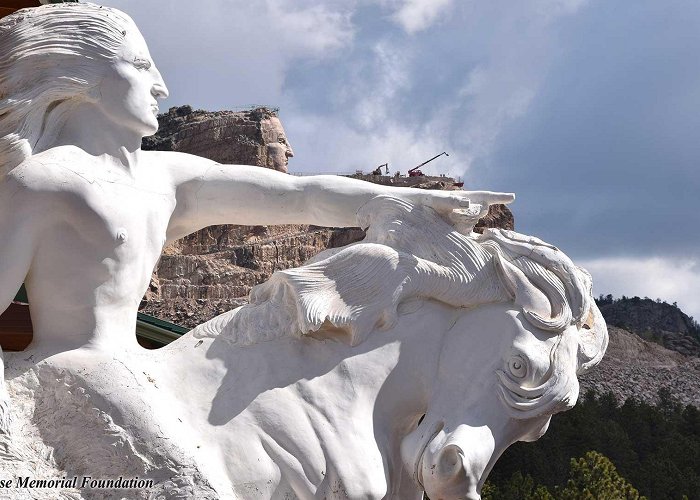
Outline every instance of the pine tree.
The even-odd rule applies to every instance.
[[[482,490],[482,500],[555,500],[546,487],[541,485],[535,485],[535,482],[530,475],[524,475],[517,470],[506,483],[501,486],[496,486],[487,481]]]
[[[626,479],[619,475],[614,465],[607,457],[595,451],[586,452],[585,457],[571,460],[570,475],[567,485],[563,490],[555,492],[555,498],[563,500],[646,500]]]

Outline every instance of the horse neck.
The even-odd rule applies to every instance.
[[[404,435],[416,425],[418,419],[426,412],[431,396],[435,390],[434,384],[438,379],[438,364],[442,350],[444,337],[462,311],[434,301],[425,300],[415,312],[400,316],[398,323],[390,332],[374,332],[373,337],[390,337],[384,342],[387,346],[397,342],[400,346],[400,354],[397,362],[385,378],[375,404],[375,414],[386,415],[387,425],[392,427],[391,432],[398,438]]]

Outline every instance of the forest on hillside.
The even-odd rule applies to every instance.
[[[554,416],[549,429],[543,437],[534,443],[518,443],[509,448],[497,462],[482,493],[484,500],[598,499],[607,500],[649,498],[654,500],[671,499],[700,500],[700,410],[690,405],[684,407],[674,401],[668,393],[661,391],[659,404],[654,406],[629,399],[621,405],[612,394],[599,396],[591,391],[570,411]]]
[[[591,390],[581,397],[573,409],[553,416],[549,430],[535,443],[517,443],[507,449],[496,463],[482,491],[482,500],[700,500],[700,410],[694,405],[681,405],[667,387],[659,390],[658,404],[650,404],[631,397],[620,402],[612,392],[600,394],[601,390]],[[700,342],[700,323],[680,310],[676,303],[670,304],[659,299],[606,295],[601,295],[596,302],[609,326],[616,326],[647,340],[677,351],[691,359],[697,355]]]
[[[686,353],[676,345],[679,338],[685,338],[700,348],[700,323],[694,318],[684,313],[678,306],[676,302],[670,304],[658,298],[654,300],[648,297],[641,298],[637,296],[616,298],[610,295],[601,295],[596,299],[596,303],[609,326],[616,326],[637,334],[646,340],[657,343],[673,350],[692,355],[697,353],[698,349],[692,349]]]

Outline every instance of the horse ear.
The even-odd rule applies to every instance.
[[[546,321],[546,318],[551,318],[552,314],[551,304],[545,294],[536,287],[532,285],[523,272],[514,265],[509,262],[498,252],[495,252],[493,261],[498,274],[507,290],[509,291],[516,304],[522,308],[524,313],[529,316],[534,316]]]
[[[588,315],[579,331],[578,364],[577,372],[579,375],[585,373],[591,368],[599,363],[606,351],[609,339],[606,323],[595,302],[591,300]]]

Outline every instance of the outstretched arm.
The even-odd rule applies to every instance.
[[[286,224],[309,224],[332,227],[350,227],[358,225],[356,215],[359,208],[377,195],[390,194],[418,204],[430,206],[447,216],[454,209],[467,208],[472,202],[488,209],[488,205],[496,203],[508,203],[513,200],[513,195],[502,193],[457,191],[433,191],[410,188],[390,187],[333,175],[296,177],[260,167],[220,165],[198,157],[183,154],[189,162],[188,167],[177,167],[174,172],[177,192],[177,204],[168,233],[168,240],[176,239],[208,225],[228,223],[233,224],[263,225]]]

